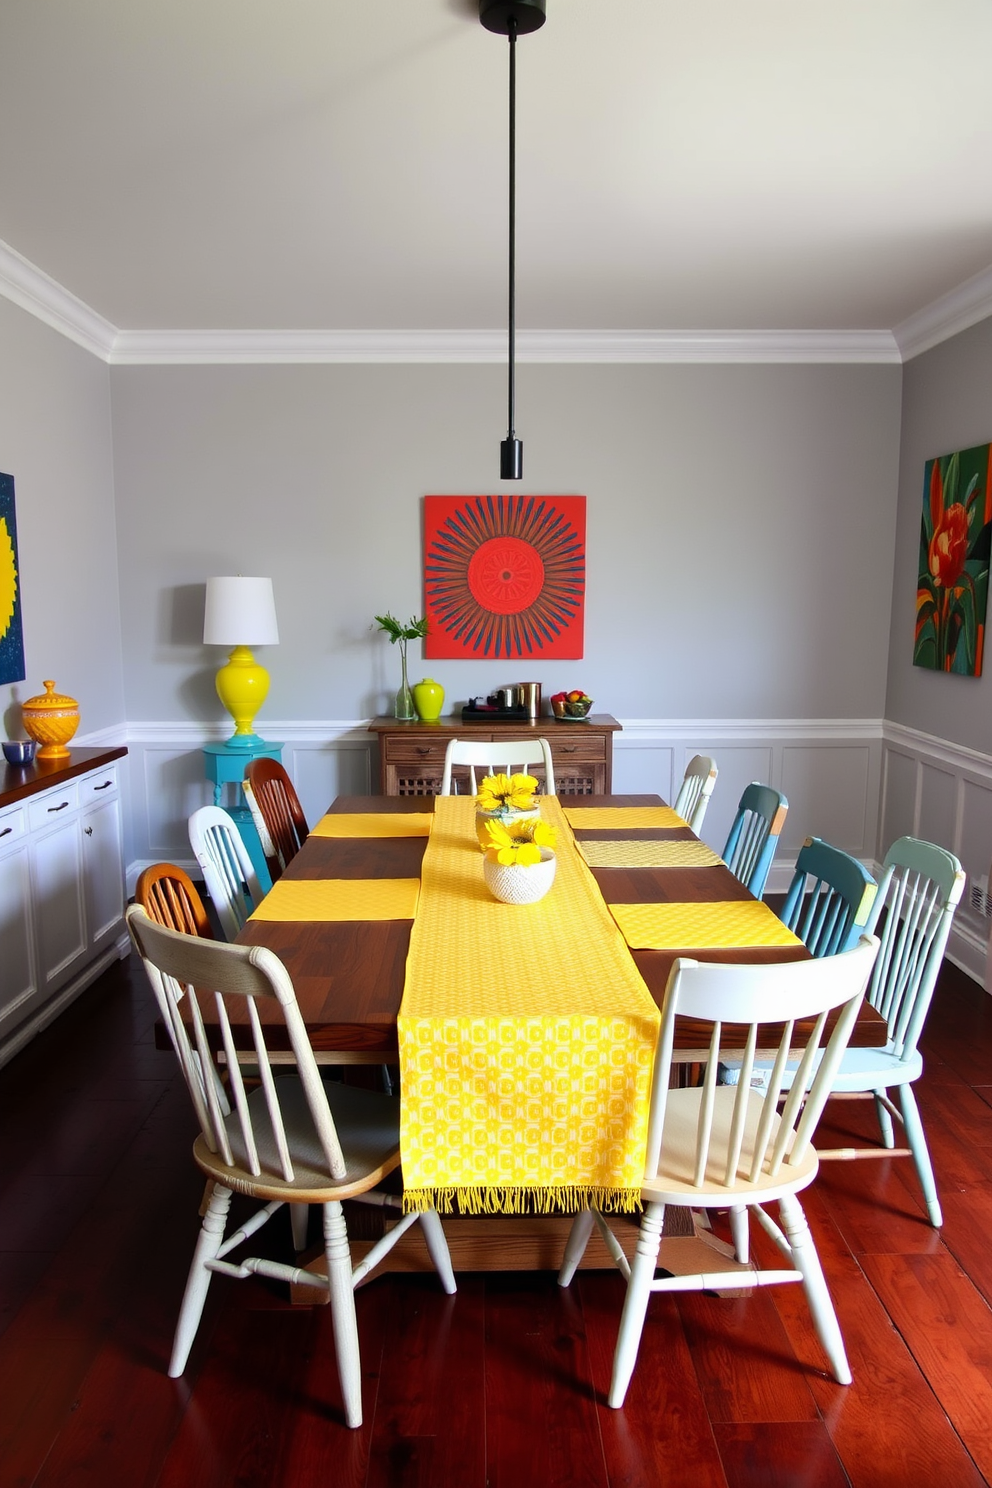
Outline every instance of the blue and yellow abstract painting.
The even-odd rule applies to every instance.
[[[14,497],[14,478],[10,475],[0,473],[0,684],[19,681],[25,678],[20,589]]]

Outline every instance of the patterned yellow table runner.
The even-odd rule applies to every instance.
[[[631,949],[688,950],[801,945],[800,939],[786,928],[770,908],[762,902],[753,900],[698,903],[637,904],[610,904],[610,910]]]
[[[356,879],[288,880],[282,877],[275,884],[249,918],[273,921],[335,921],[412,919],[416,913],[420,883],[420,879]]]
[[[593,867],[711,867],[723,861],[717,854],[701,841],[627,840],[588,839],[577,842],[578,849],[587,863]]]
[[[318,837],[343,838],[429,836],[432,820],[432,813],[327,813],[313,827],[311,834]]]
[[[596,808],[592,807],[566,807],[564,813],[573,829],[665,828],[684,828],[689,824],[669,806]]]
[[[398,1026],[401,1073],[401,1145],[406,1207],[477,1212],[551,1212],[593,1201],[609,1209],[637,1208],[643,1171],[649,1086],[659,1014],[586,865],[582,862],[556,798],[542,800],[541,814],[560,831],[556,880],[550,893],[535,905],[511,906],[494,901],[484,883],[471,798],[439,798],[423,864],[421,900],[412,932]]]

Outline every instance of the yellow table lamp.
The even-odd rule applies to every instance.
[[[265,742],[253,731],[254,719],[269,691],[269,674],[255,659],[249,647],[278,644],[279,639],[271,578],[238,576],[214,577],[207,580],[203,639],[206,645],[232,646],[227,663],[217,672],[216,687],[221,701],[234,720],[236,729],[226,745],[230,748],[254,749]]]

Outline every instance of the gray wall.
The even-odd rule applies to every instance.
[[[446,686],[449,704],[528,673],[546,688],[583,685],[601,709],[626,718],[882,718],[886,678],[902,369],[895,366],[749,366],[523,366],[518,373],[518,430],[526,442],[524,491],[585,494],[588,499],[588,581],[585,660],[569,664],[423,662],[411,648],[411,681],[428,670]],[[282,644],[261,654],[272,675],[268,719],[357,719],[385,710],[398,678],[397,653],[368,629],[374,612],[388,607],[403,617],[421,609],[421,495],[495,491],[499,439],[505,434],[505,379],[501,368],[470,366],[221,366],[115,368],[112,377],[126,708],[130,722],[222,719],[211,681],[221,656],[201,646],[202,582],[213,573],[261,573],[274,578]]]
[[[0,298],[0,471],[14,475],[26,666],[26,682],[0,686],[0,720],[12,732],[19,730],[20,701],[43,690],[42,680],[54,677],[59,689],[75,696],[81,705],[80,734],[123,727],[124,713],[111,428],[109,370],[103,363],[8,301]]]
[[[888,719],[984,753],[992,752],[992,656],[986,643],[985,674],[981,679],[947,675],[912,666],[912,659],[924,472],[926,459],[992,441],[992,407],[989,390],[992,380],[992,320],[986,320],[914,359],[905,366],[898,508],[887,702]]]

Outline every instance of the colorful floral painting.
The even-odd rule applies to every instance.
[[[926,463],[916,617],[914,664],[931,669],[971,676],[982,675],[990,551],[990,518],[992,514],[992,443],[932,459]]]
[[[580,659],[583,654],[585,567],[585,498],[581,496],[523,496],[501,495],[425,497],[424,544],[425,603],[429,628],[423,651],[426,658],[542,658]]]
[[[12,476],[0,473],[0,684],[23,680],[25,676],[21,615],[21,606],[14,499],[14,481]]]

